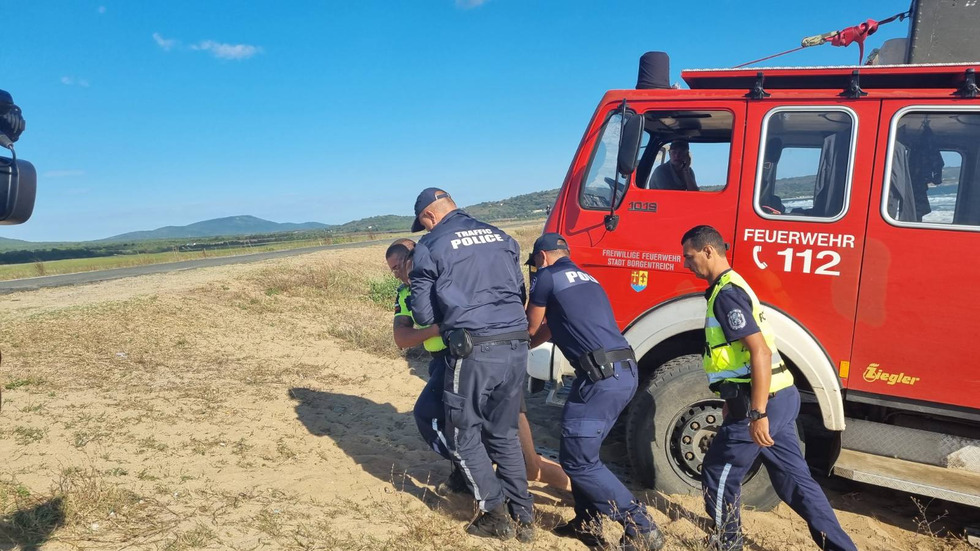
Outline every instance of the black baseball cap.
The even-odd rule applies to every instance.
[[[418,218],[419,215],[431,204],[437,200],[451,197],[448,193],[438,188],[431,187],[423,190],[418,196],[415,203],[414,211],[416,217],[411,228],[411,232],[418,232],[424,229]]]
[[[532,252],[526,264],[529,265],[534,265],[534,258],[539,252],[557,250],[569,250],[567,242],[559,233],[545,233],[534,242]]]

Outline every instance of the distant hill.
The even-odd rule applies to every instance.
[[[31,242],[22,240],[6,238],[0,237],[0,250],[5,249],[15,248],[19,248],[33,244]]]
[[[376,231],[380,232],[391,231],[405,231],[409,230],[415,217],[409,216],[387,215],[380,215],[356,220],[337,226],[330,227],[332,232],[359,232]]]
[[[117,248],[123,244],[133,245],[143,241],[267,235],[288,232],[321,230],[335,234],[342,233],[409,231],[413,220],[413,216],[387,215],[374,216],[351,221],[341,225],[329,225],[315,222],[299,223],[276,223],[248,215],[242,215],[202,221],[184,226],[166,226],[154,230],[130,232],[94,241],[67,243],[44,243],[0,238],[0,251],[35,251],[55,248],[72,249],[82,247],[92,249]],[[498,201],[485,202],[463,208],[470,214],[484,221],[516,220],[543,217],[554,204],[559,190],[555,189],[520,195]],[[0,260],[0,264],[13,262]],[[70,253],[65,253],[66,257],[72,257]]]
[[[208,237],[262,234],[315,229],[325,229],[331,227],[325,224],[315,222],[299,223],[278,223],[265,220],[249,215],[242,215],[209,220],[195,223],[184,226],[167,226],[153,230],[132,232],[118,235],[103,239],[97,242],[136,241],[155,239],[162,239]]]
[[[559,189],[554,189],[521,195],[498,201],[486,202],[463,208],[466,212],[479,219],[489,221],[543,217],[554,204],[558,194]]]

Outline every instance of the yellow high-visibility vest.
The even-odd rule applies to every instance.
[[[719,322],[714,313],[714,303],[721,290],[729,284],[742,289],[750,297],[752,305],[752,315],[772,353],[772,374],[769,392],[774,392],[793,385],[793,375],[786,367],[775,345],[775,336],[765,318],[763,307],[755,294],[742,277],[730,269],[720,276],[713,288],[707,303],[705,326],[706,344],[703,359],[703,365],[708,377],[709,386],[724,381],[751,383],[751,354],[739,340],[729,343]]]
[[[407,316],[411,318],[414,326],[415,322],[408,301],[410,296],[410,290],[409,286],[403,284],[398,289],[395,316]],[[423,342],[423,346],[425,350],[431,353],[439,352],[447,348],[441,336],[436,336],[428,339]],[[423,329],[429,326],[417,326],[418,328]]]

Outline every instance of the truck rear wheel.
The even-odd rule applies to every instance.
[[[700,355],[686,355],[667,362],[640,389],[630,407],[627,424],[627,443],[633,474],[644,484],[666,494],[681,494],[702,495],[700,471],[704,456],[722,422],[722,402],[708,389]],[[742,483],[742,505],[768,511],[775,507],[779,502],[766,471],[759,461]]]

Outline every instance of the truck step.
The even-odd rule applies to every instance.
[[[906,427],[850,418],[846,420],[847,428],[842,434],[842,445],[845,449],[859,451],[875,455],[902,459],[916,463],[921,463],[967,471],[980,475],[980,440]]]
[[[928,465],[851,450],[842,450],[834,468],[834,473],[839,476],[856,481],[941,499],[980,508],[980,474],[959,470]]]
[[[571,390],[571,386],[574,378],[566,375],[556,382],[554,381],[548,383],[547,389],[548,393],[546,404],[552,406],[563,407]]]

